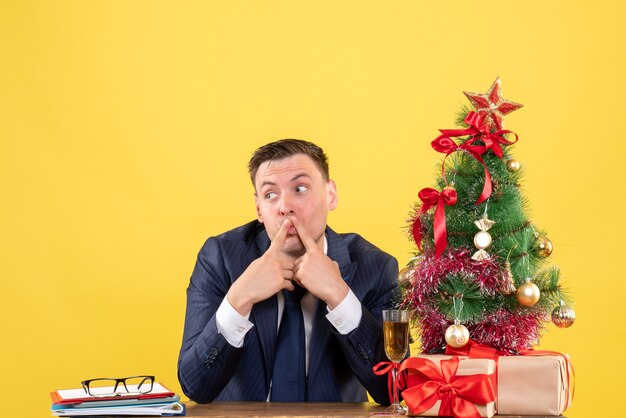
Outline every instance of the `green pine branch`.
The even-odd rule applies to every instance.
[[[441,281],[438,287],[438,295],[441,297],[436,301],[437,309],[441,312],[451,321],[458,320],[462,322],[473,321],[479,319],[483,312],[486,299],[481,293],[477,283],[473,281],[471,277],[466,277],[451,274]]]

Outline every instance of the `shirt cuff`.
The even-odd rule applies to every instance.
[[[360,322],[362,314],[361,303],[351,289],[350,289],[343,301],[338,304],[335,308],[331,310],[327,308],[329,312],[326,317],[329,321],[337,330],[341,334],[345,335],[351,332],[357,328]]]
[[[249,321],[250,312],[245,316],[240,315],[232,306],[226,297],[225,297],[216,312],[216,326],[219,333],[224,336],[224,337],[231,346],[238,348],[243,346],[244,340],[246,333],[255,325]]]

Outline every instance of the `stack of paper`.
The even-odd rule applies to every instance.
[[[152,391],[144,394],[118,394],[114,396],[94,397],[87,395],[82,388],[78,389],[58,390],[50,394],[53,402],[51,408],[52,415],[57,416],[137,415],[148,416],[176,416],[185,415],[185,406],[180,401],[180,397],[155,381]]]

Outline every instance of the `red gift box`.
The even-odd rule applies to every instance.
[[[453,416],[459,418],[465,418],[492,417],[495,413],[495,361],[490,359],[464,359],[443,355],[420,355],[403,361],[399,370],[405,373],[402,395],[409,409],[409,415],[438,416]]]

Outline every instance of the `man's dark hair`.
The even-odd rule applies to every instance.
[[[253,185],[255,184],[255,177],[259,167],[263,162],[279,160],[298,154],[302,154],[310,157],[319,168],[321,170],[324,180],[329,180],[329,170],[327,157],[322,148],[316,145],[311,142],[297,139],[282,139],[262,146],[254,152],[248,164],[248,169]]]

